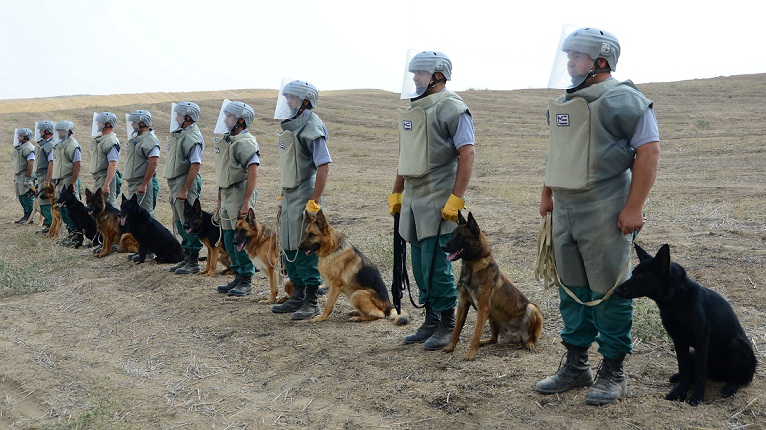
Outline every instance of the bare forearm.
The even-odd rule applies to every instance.
[[[192,163],[186,177],[186,179],[182,187],[182,192],[187,193],[193,183],[195,182],[200,169],[200,163]]]
[[[316,175],[315,188],[311,199],[315,202],[319,202],[319,200],[323,194],[325,189],[329,173],[329,162],[318,167]]]
[[[145,175],[141,183],[142,186],[146,187],[151,180],[154,175],[156,171],[158,157],[151,157],[149,160]]]
[[[625,207],[627,210],[638,211],[642,210],[647,198],[656,178],[660,154],[658,142],[653,142],[640,146],[634,161],[631,186]]]
[[[460,197],[464,196],[470,181],[475,161],[475,151],[473,145],[465,145],[458,150],[460,155],[457,168],[457,173],[455,182],[452,193],[456,196]]]

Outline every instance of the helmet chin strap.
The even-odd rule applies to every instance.
[[[589,71],[583,80],[580,84],[573,88],[567,89],[567,93],[572,93],[577,91],[583,88],[588,79],[592,78],[596,76],[601,73],[607,73],[612,71],[609,67],[602,68],[598,66],[598,60],[595,60],[593,67]]]
[[[427,90],[432,88],[439,83],[446,83],[447,79],[443,77],[443,78],[439,79],[438,77],[437,79],[434,72],[431,77],[431,79],[426,89],[422,94],[417,97],[410,99],[414,101],[418,100],[426,96],[428,92],[429,91]]]

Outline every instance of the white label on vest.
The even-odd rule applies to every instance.
[[[284,150],[285,148],[285,142],[283,140],[279,140],[278,143],[279,148]]]
[[[412,129],[412,122],[408,120],[404,120],[403,123],[403,130],[407,131],[411,131]]]
[[[556,122],[557,126],[563,127],[570,126],[570,121],[569,114],[557,114],[556,117]]]

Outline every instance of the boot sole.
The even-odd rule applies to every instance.
[[[570,387],[563,390],[543,390],[537,387],[535,387],[535,389],[538,393],[547,395],[563,393],[571,390],[581,388],[590,387],[593,385],[593,381],[592,381],[588,383],[575,385]]]

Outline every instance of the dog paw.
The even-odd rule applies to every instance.
[[[734,384],[726,384],[722,387],[721,392],[721,394],[723,398],[729,397],[735,394],[738,390],[739,386]]]
[[[696,406],[700,404],[704,399],[704,396],[699,396],[691,395],[687,401],[688,404],[692,406]]]
[[[669,382],[673,383],[677,383],[680,382],[680,373],[676,373],[669,377]]]
[[[686,390],[681,390],[677,388],[675,388],[669,392],[668,395],[665,396],[665,400],[674,401],[684,401],[686,398]]]
[[[326,320],[328,318],[321,315],[314,317],[312,319],[313,322],[322,322]]]

